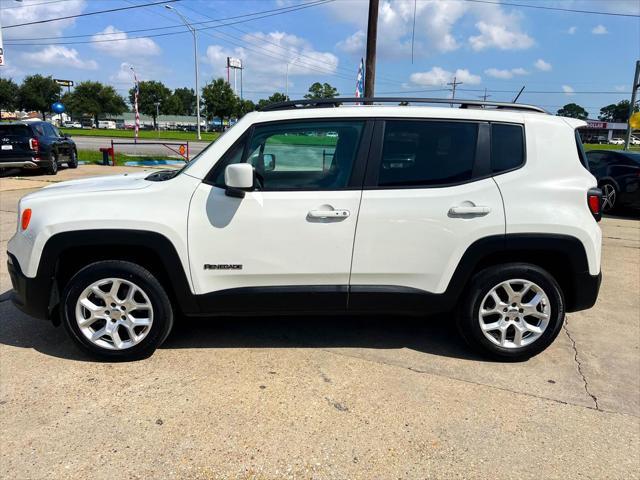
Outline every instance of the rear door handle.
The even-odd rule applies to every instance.
[[[345,218],[349,217],[350,213],[348,210],[312,210],[308,212],[308,217],[315,219],[332,219]]]
[[[459,216],[467,215],[474,216],[481,216],[490,213],[491,208],[487,206],[468,206],[455,206],[450,208],[449,213],[450,215]]]

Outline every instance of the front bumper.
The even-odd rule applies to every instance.
[[[57,291],[54,279],[37,277],[29,278],[24,275],[16,258],[10,253],[8,253],[7,267],[13,288],[11,299],[18,309],[31,316],[39,319],[48,320],[51,318],[51,313],[56,303],[56,299]]]

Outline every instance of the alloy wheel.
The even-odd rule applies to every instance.
[[[149,298],[142,288],[130,281],[118,278],[105,278],[92,283],[80,295],[76,303],[75,316],[78,327],[84,336],[95,345],[108,350],[123,350],[138,344],[147,336],[151,329],[153,322],[153,307]]]
[[[497,284],[486,294],[481,303],[478,318],[481,330],[484,336],[493,343],[503,348],[514,349],[524,347],[534,342],[543,335],[548,325],[551,314],[551,310],[549,298],[542,288],[529,280],[519,279],[511,279]]]
[[[603,197],[603,202],[602,207],[603,211],[610,211],[614,208],[616,200],[616,192],[615,187],[611,184],[607,183],[602,185]]]

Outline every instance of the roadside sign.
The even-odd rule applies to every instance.
[[[630,118],[629,123],[632,130],[636,130],[640,129],[640,112],[634,112]]]
[[[184,144],[181,144],[179,147],[179,151],[180,155],[184,157],[186,152],[186,148]]]
[[[229,68],[233,68],[242,69],[242,60],[237,58],[229,57],[227,57],[227,67]]]
[[[54,79],[55,82],[59,85],[65,87],[70,87],[74,86],[74,82],[72,80]]]

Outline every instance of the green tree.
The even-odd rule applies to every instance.
[[[255,110],[256,106],[253,101],[245,99],[243,100],[238,99],[236,103],[236,108],[234,114],[236,118],[240,118],[245,115],[245,114]]]
[[[157,111],[156,103],[159,103],[159,112],[163,114],[168,113],[167,108],[172,108],[168,101],[171,96],[171,90],[166,87],[162,82],[154,81],[141,81],[139,84],[139,93],[138,104],[139,112],[146,115],[152,116],[155,129],[157,126]],[[135,88],[129,90],[129,97],[132,106],[134,104]]]
[[[179,106],[178,111],[174,114],[181,115],[187,115],[191,116],[196,114],[196,95],[193,89],[188,88],[178,88],[174,90],[172,97],[174,97],[175,101],[179,102]]]
[[[274,103],[278,103],[282,102],[289,101],[289,97],[282,93],[277,92],[272,95],[266,99],[261,99],[258,101],[257,108],[260,109],[270,104]]]
[[[579,119],[584,120],[588,118],[588,112],[581,106],[575,103],[571,103],[565,105],[557,111],[557,115],[567,117],[575,118]]]
[[[599,119],[604,121],[613,122],[627,122],[629,117],[629,110],[630,102],[626,99],[615,104],[611,104],[600,109]],[[634,112],[638,112],[638,107],[637,104],[634,108]]]
[[[18,105],[18,96],[19,88],[17,84],[11,79],[6,79],[0,78],[0,110],[15,110]]]
[[[36,111],[40,113],[44,119],[47,112],[49,112],[52,104],[59,100],[61,87],[55,82],[51,76],[46,77],[38,74],[25,77],[19,89],[18,96],[18,107],[27,111]]]
[[[114,88],[95,81],[85,81],[78,84],[72,93],[65,94],[62,100],[68,111],[77,114],[90,114],[93,118],[96,125],[100,116],[107,114],[116,115],[123,113],[128,109],[124,98],[116,92]]]
[[[336,98],[339,94],[336,88],[327,83],[323,83],[315,82],[309,88],[308,93],[304,95],[304,98],[310,99],[331,98]]]
[[[202,92],[202,96],[205,106],[207,114],[207,119],[212,120],[215,116],[222,119],[229,118],[236,112],[236,105],[238,100],[230,85],[222,78],[219,78],[204,86]]]

